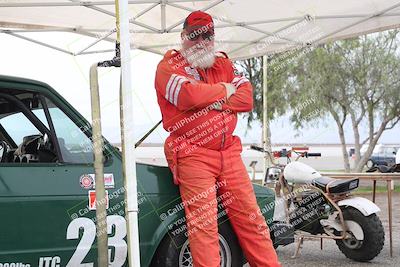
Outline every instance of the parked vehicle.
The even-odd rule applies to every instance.
[[[400,149],[398,149],[395,155],[395,160],[394,164],[389,165],[374,165],[366,171],[369,172],[374,172],[389,173],[400,172]]]
[[[364,262],[369,261],[376,257],[382,249],[384,244],[384,230],[381,222],[377,214],[380,210],[377,205],[365,198],[352,196],[351,191],[357,188],[360,180],[356,178],[346,180],[330,178],[322,175],[310,166],[297,161],[301,157],[312,157],[321,156],[321,153],[312,153],[289,150],[273,152],[273,158],[270,153],[257,146],[252,146],[251,148],[268,154],[274,163],[274,156],[287,158],[288,164],[277,164],[267,169],[265,179],[275,178],[275,184],[276,202],[273,227],[281,222],[290,222],[291,228],[300,239],[295,256],[297,254],[304,239],[308,237],[315,238],[315,237],[335,240],[338,247],[345,256],[356,261]],[[296,161],[291,162],[291,155],[297,155]]]
[[[395,162],[395,155],[399,148],[398,146],[387,145],[377,144],[374,149],[372,154],[368,160],[365,167],[370,168],[380,165],[389,166],[393,165]],[[361,149],[360,152],[362,156],[366,151],[367,147],[365,144]]]
[[[97,253],[95,219],[96,206],[91,125],[64,99],[48,85],[37,81],[0,75],[0,213],[2,217],[0,223],[0,266],[40,266],[97,266]],[[137,164],[140,244],[141,266],[191,266],[191,259],[186,230],[184,213],[178,189],[174,184],[169,168],[155,165]],[[120,152],[105,140],[104,152],[104,180],[107,193],[107,215],[110,258],[110,266],[128,266],[125,211],[125,188],[123,184],[121,156]],[[243,266],[243,256],[240,246],[226,216],[219,217],[219,234],[221,246],[221,266]],[[274,197],[273,190],[254,184],[254,188],[258,203],[271,228],[274,209]],[[220,207],[220,214],[224,210]]]

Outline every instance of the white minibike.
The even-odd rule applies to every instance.
[[[322,175],[310,166],[298,161],[302,157],[316,157],[322,155],[318,153],[309,153],[305,151],[287,150],[275,151],[273,155],[262,148],[255,146],[251,146],[252,149],[265,153],[270,157],[273,165],[267,169],[264,183],[274,182],[276,197],[274,215],[274,222],[270,228],[276,227],[279,229],[271,229],[271,236],[276,247],[293,243],[297,236],[298,242],[294,257],[298,254],[304,239],[320,239],[322,248],[322,240],[327,239],[335,240],[338,247],[345,256],[353,260],[363,262],[369,261],[376,257],[382,250],[385,238],[384,229],[377,213],[381,210],[378,206],[366,198],[354,196],[350,193],[359,186],[359,178],[347,179],[336,179]],[[279,164],[275,162],[275,158],[287,158],[287,164]],[[291,155],[296,156],[295,161],[291,162]]]

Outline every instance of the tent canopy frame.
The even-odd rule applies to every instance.
[[[400,6],[400,1],[398,3],[389,7],[374,13],[368,14],[357,14],[314,16],[307,14],[303,16],[261,20],[242,22],[244,21],[236,21],[212,15],[214,19],[224,23],[214,28],[226,28],[239,27],[262,34],[262,36],[252,40],[217,40],[217,42],[235,44],[244,44],[229,52],[233,53],[255,44],[263,44],[265,39],[269,37],[274,37],[277,39],[270,44],[284,44],[290,49],[312,45],[309,43],[303,43],[280,35],[279,33],[304,21],[311,19],[315,21],[330,19],[361,19],[328,33],[317,39],[312,44],[316,44],[328,41],[334,35],[376,17],[385,17],[400,16],[400,12],[388,13]],[[0,32],[74,56],[108,52],[115,51],[112,49],[107,49],[87,51],[102,41],[111,42],[115,42],[115,40],[108,37],[116,32],[116,28],[110,29],[93,29],[60,27],[26,24],[0,22]],[[129,23],[144,29],[136,30],[130,30],[130,33],[145,33],[162,34],[182,31],[176,28],[183,23],[184,18],[167,27],[166,18],[166,6],[170,6],[181,10],[190,12],[196,10],[180,4],[194,2],[191,0],[139,0],[137,1],[128,1],[128,5],[152,4],[129,19]],[[75,33],[84,36],[95,38],[96,40],[75,52],[59,47],[22,35],[23,33],[40,32],[61,32]],[[18,7],[22,8],[27,7],[55,7],[80,6],[91,9],[100,13],[115,17],[115,13],[107,10],[101,7],[114,5],[115,1],[80,1],[68,0],[71,2],[21,2],[17,3],[9,2],[0,3],[0,7]],[[137,19],[159,6],[160,8],[161,19],[159,28],[143,23],[136,21]],[[134,48],[158,54],[162,54],[154,48],[170,47],[179,45],[179,43],[167,43],[169,44],[155,45],[134,46]],[[287,21],[287,24],[277,30],[270,32],[257,28],[257,25],[272,23],[282,23]],[[206,11],[226,1],[224,0],[216,0],[199,10]],[[261,52],[252,56],[260,56],[265,54],[265,52]],[[211,2],[208,0],[196,0],[196,2]],[[239,57],[234,59],[244,59]],[[348,38],[353,36],[345,36]]]

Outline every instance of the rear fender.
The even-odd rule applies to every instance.
[[[376,204],[369,200],[365,198],[359,197],[354,197],[342,200],[337,203],[339,207],[351,206],[352,207],[360,211],[364,216],[368,216],[370,215],[381,211],[379,207]]]

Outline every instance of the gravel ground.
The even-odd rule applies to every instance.
[[[346,258],[340,251],[333,240],[324,240],[323,246],[323,250],[320,250],[320,240],[308,240],[304,241],[300,254],[295,260],[291,258],[295,251],[296,245],[292,244],[285,247],[279,247],[277,250],[278,256],[281,262],[284,267],[296,267],[305,266],[309,267],[318,266],[347,266],[356,267],[360,266],[365,267],[400,266],[400,211],[398,208],[400,205],[400,193],[393,193],[393,234],[393,258],[390,257],[389,248],[389,228],[387,202],[387,197],[386,193],[381,193],[377,195],[376,203],[382,210],[378,215],[382,222],[385,229],[385,244],[380,254],[370,262],[366,263],[355,262]],[[366,195],[362,196],[372,200],[372,196]],[[251,265],[247,264],[243,267],[248,267]]]

